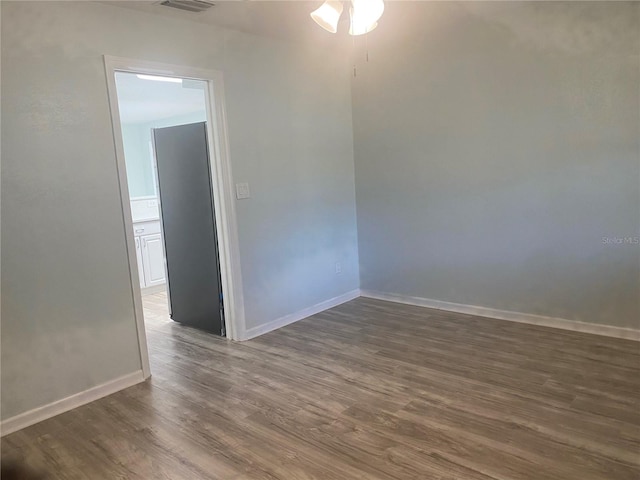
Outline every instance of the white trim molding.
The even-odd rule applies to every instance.
[[[363,297],[423,307],[477,316],[554,328],[593,334],[636,341],[640,341],[640,330],[628,328],[589,323],[559,318],[496,309],[484,307],[454,303],[418,297],[367,290],[361,290],[361,296]]]
[[[206,81],[207,135],[212,174],[213,200],[219,249],[226,336],[234,341],[243,337],[245,328],[243,292],[234,190],[228,141],[223,75],[219,71],[104,55],[104,62],[118,174],[125,236],[130,272],[130,279],[142,369],[146,378],[151,375],[138,272],[133,231],[133,221],[131,212],[120,117],[115,78],[115,72],[123,72],[165,75]]]
[[[337,296],[304,309],[269,322],[246,330],[242,340],[248,340],[259,336],[314,315],[352,300],[360,296],[360,289],[355,289],[344,294]]]
[[[145,377],[142,370],[139,370],[86,390],[43,406],[28,411],[2,421],[0,425],[0,435],[4,436],[76,408],[140,383],[144,381]]]

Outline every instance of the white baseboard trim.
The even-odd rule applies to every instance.
[[[424,298],[366,290],[361,290],[361,296],[363,297],[429,308],[509,321],[593,334],[631,340],[640,341],[640,330],[569,320],[560,318],[543,316],[470,305],[460,304]]]
[[[144,376],[142,370],[139,370],[94,387],[46,405],[31,410],[2,421],[0,425],[0,436],[4,436],[68,411],[144,381]]]
[[[360,296],[360,290],[356,289],[349,292],[314,305],[294,313],[285,316],[270,322],[246,330],[241,340],[248,340],[267,333],[303,319],[352,300]]]

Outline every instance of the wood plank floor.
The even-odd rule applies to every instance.
[[[3,438],[2,459],[19,458],[48,472],[51,479],[296,479],[348,480],[429,479],[508,480],[525,479],[640,480],[640,343],[463,315],[361,298],[243,344],[233,343],[168,321],[165,296],[157,294],[145,298],[153,378],[146,382]]]

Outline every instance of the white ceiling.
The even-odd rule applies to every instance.
[[[343,13],[337,34],[330,34],[317,25],[310,17],[310,13],[323,3],[323,0],[212,0],[216,5],[203,13],[191,13],[159,5],[161,0],[102,0],[103,3],[154,14],[233,29],[257,35],[298,41],[311,41],[319,45],[336,43],[350,45],[354,39],[348,35],[348,13]],[[535,0],[528,2],[494,1],[473,0],[454,2],[459,9],[473,15],[479,15],[490,21],[497,21],[518,34],[525,30],[531,30],[530,22],[516,22],[522,15],[514,15],[515,19],[511,18],[512,13],[522,8],[530,9],[532,18],[543,17],[547,10],[539,10],[531,5],[546,0]],[[385,11],[378,28],[372,33],[377,36],[381,30],[389,30],[395,35],[401,34],[409,28],[424,28],[427,12],[419,7],[421,3],[429,3],[428,0],[385,0]],[[534,30],[544,36],[553,29],[560,29],[561,20],[551,16],[536,24]],[[570,10],[572,15],[580,7],[558,5],[558,10]]]
[[[200,13],[187,12],[159,5],[159,0],[120,0],[102,2],[122,7],[130,8],[160,15],[229,28],[253,34],[286,39],[301,39],[309,37],[313,40],[331,40],[337,36],[329,34],[314,23],[309,14],[324,2],[322,0],[214,0],[215,6],[208,10]],[[346,26],[341,30],[348,30]]]
[[[156,120],[198,112],[202,112],[206,109],[204,89],[205,82],[190,80],[186,80],[181,84],[139,79],[135,74],[116,72],[116,81],[121,123],[144,123]]]

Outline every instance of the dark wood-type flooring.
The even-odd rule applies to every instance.
[[[17,458],[48,471],[51,479],[178,479],[263,480],[435,479],[640,480],[640,343],[457,314],[361,298],[250,341],[236,344],[168,321],[164,293],[144,297],[153,376],[149,381],[2,438],[2,460]]]

